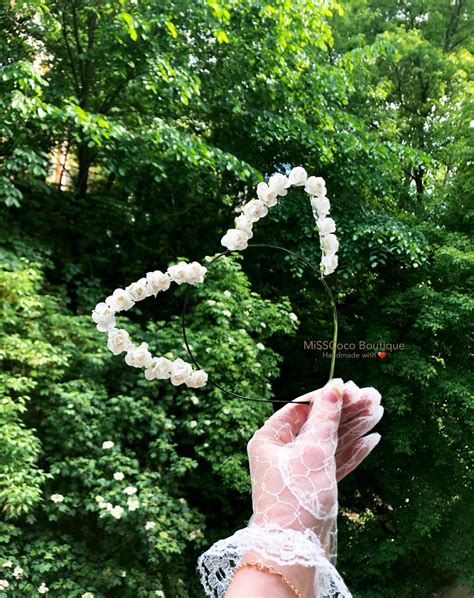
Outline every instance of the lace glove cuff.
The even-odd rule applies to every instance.
[[[248,527],[239,530],[228,538],[219,540],[198,558],[198,570],[206,595],[213,598],[223,598],[230,584],[234,570],[245,554],[250,551],[257,551],[264,561],[269,561],[282,566],[300,565],[315,568],[315,577],[314,598],[321,598],[351,598],[351,594],[336,569],[326,557],[318,536],[310,529],[301,532],[290,529],[284,529],[274,525],[270,525],[263,527],[251,523]]]

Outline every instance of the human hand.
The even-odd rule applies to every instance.
[[[330,535],[337,513],[337,482],[355,468],[366,457],[379,441],[381,435],[375,434],[361,438],[382,418],[383,409],[380,405],[380,393],[372,388],[359,389],[352,381],[343,385],[342,380],[333,380],[323,388],[300,397],[277,412],[255,433],[248,445],[248,451],[252,484],[253,512],[252,523],[263,525],[274,524],[282,528],[299,530],[312,529],[318,536],[329,557],[332,556]],[[304,404],[299,401],[311,401],[312,405]]]
[[[224,596],[230,583],[229,596],[265,596],[272,576],[255,570],[241,571],[231,585],[232,572],[237,563],[259,561],[275,568],[301,590],[303,596],[330,596],[351,597],[350,593],[331,561],[335,557],[337,502],[337,482],[350,472],[366,457],[379,441],[380,434],[364,435],[381,419],[380,394],[374,389],[360,389],[352,382],[344,383],[339,379],[331,381],[322,389],[303,395],[274,414],[254,435],[248,445],[248,449],[252,486],[253,514],[247,528],[238,531],[232,536],[213,545],[199,560],[199,568],[204,586],[210,595]],[[279,590],[284,593],[289,587],[282,585]],[[260,594],[256,586],[262,584]],[[310,405],[299,402],[310,401]]]

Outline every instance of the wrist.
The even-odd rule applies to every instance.
[[[287,594],[293,598],[297,595],[294,591],[291,591],[290,586],[292,586],[301,594],[302,598],[314,598],[314,578],[315,572],[314,568],[301,565],[282,565],[257,550],[251,550],[244,554],[241,563],[251,563],[260,562],[267,566],[272,568],[277,571],[279,575],[272,574],[267,571],[263,571],[269,584],[272,577],[273,586],[282,586],[286,585]],[[289,583],[284,583],[283,577]]]

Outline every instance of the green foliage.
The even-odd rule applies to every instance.
[[[198,552],[243,524],[251,514],[245,443],[272,410],[265,404],[232,400],[213,384],[198,392],[147,381],[110,354],[88,317],[95,304],[113,289],[186,256],[200,261],[219,250],[219,239],[262,176],[299,164],[326,178],[341,245],[339,270],[329,281],[337,299],[342,342],[405,343],[405,347],[381,359],[338,360],[335,375],[381,389],[386,411],[380,426],[383,440],[367,463],[341,484],[340,566],[353,593],[362,598],[428,596],[454,581],[474,587],[472,537],[472,364],[472,116],[472,18],[467,1],[393,2],[378,0],[318,3],[308,0],[167,2],[123,0],[119,2],[30,0],[8,3],[0,9],[0,199],[2,206],[1,330],[0,465],[0,559],[13,561],[1,573],[10,583],[7,596],[32,596],[43,581],[57,596],[153,596],[158,589],[173,598],[201,596],[194,568]],[[190,290],[186,332],[194,355],[219,385],[258,399],[291,398],[326,382],[329,360],[302,350],[304,340],[331,340],[331,313],[320,286],[298,260],[281,252],[249,249],[242,258],[222,257],[211,264],[205,285]],[[136,306],[120,323],[159,354],[185,356],[179,312],[187,290],[181,287]],[[256,228],[256,241],[283,245],[317,264],[320,256],[309,207],[294,190]],[[129,509],[125,487],[136,487],[140,507]],[[102,506],[107,503],[125,508],[118,520]],[[25,569],[20,580],[12,576],[16,565]]]

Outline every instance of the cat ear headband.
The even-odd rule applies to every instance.
[[[309,176],[303,167],[294,167],[288,175],[275,174],[266,182],[259,183],[256,190],[258,199],[252,199],[243,206],[242,214],[235,219],[235,227],[228,230],[220,242],[227,250],[213,258],[207,267],[224,255],[252,247],[268,247],[281,250],[297,258],[319,275],[319,279],[329,297],[333,311],[334,327],[334,340],[329,379],[333,378],[337,341],[337,314],[334,299],[324,277],[334,272],[338,264],[337,252],[340,245],[335,234],[336,226],[334,220],[328,216],[330,207],[324,178]],[[182,325],[184,341],[192,364],[180,358],[173,361],[161,356],[152,356],[146,343],[136,345],[132,342],[127,331],[116,327],[115,314],[129,310],[138,302],[169,289],[172,282],[179,285],[187,283],[191,287],[203,283],[208,269],[197,262],[180,262],[163,272],[159,270],[153,271],[122,289],[116,289],[104,302],[98,303],[92,313],[92,319],[99,331],[107,334],[107,347],[115,356],[124,353],[126,365],[144,370],[145,378],[150,381],[157,379],[169,379],[174,386],[185,385],[190,388],[201,388],[209,382],[234,398],[263,402],[267,399],[253,399],[227,390],[211,379],[199,365],[193,355],[186,336],[185,318],[189,291],[186,295],[182,313]],[[303,187],[309,197],[319,236],[321,257],[319,269],[303,257],[287,249],[274,245],[247,243],[253,236],[253,225],[268,214],[270,208],[278,204],[278,197],[285,197],[292,186]]]

